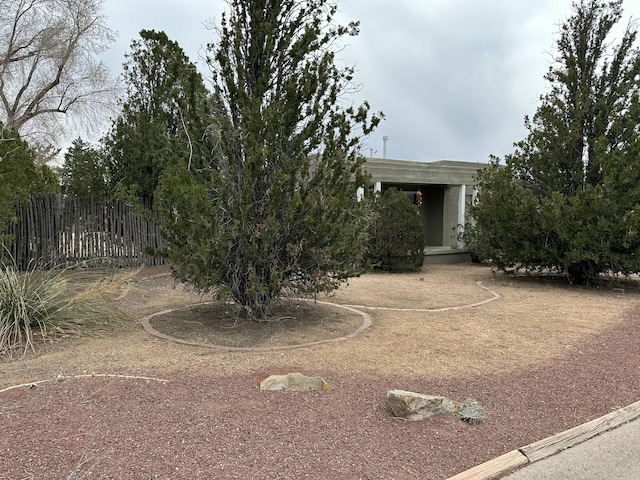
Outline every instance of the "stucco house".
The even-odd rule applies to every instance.
[[[388,188],[394,187],[407,193],[415,203],[417,194],[421,196],[421,205],[419,209],[423,225],[425,241],[425,263],[441,263],[463,261],[469,260],[469,254],[458,240],[458,233],[465,222],[466,204],[472,201],[476,191],[477,183],[474,177],[478,170],[484,168],[488,164],[445,160],[433,162],[422,162],[373,157],[367,159],[364,167],[371,175],[375,191],[383,191]]]

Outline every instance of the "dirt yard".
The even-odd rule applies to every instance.
[[[505,277],[479,265],[425,266],[421,272],[401,275],[367,274],[320,301],[333,304],[302,302],[285,305],[275,315],[276,321],[258,325],[237,320],[230,306],[204,304],[208,301],[175,285],[165,269],[144,269],[112,300],[132,317],[131,324],[105,337],[62,339],[21,360],[3,360],[0,364],[0,479],[156,479],[291,479],[332,477],[336,479],[443,479],[501,454],[579,424],[640,399],[640,290],[636,281],[590,288],[570,286],[552,280]],[[482,424],[469,425],[450,415],[417,422],[395,420],[386,406],[386,391],[395,388],[449,397],[456,400],[476,399],[489,414]],[[262,392],[258,383],[269,375],[292,372],[322,376],[335,390],[326,393]],[[139,323],[144,319],[162,334],[207,346],[184,345],[149,334]],[[367,314],[372,325],[351,338],[342,339],[362,327]]]

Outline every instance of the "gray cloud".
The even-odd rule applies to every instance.
[[[367,99],[373,110],[383,110],[387,118],[367,141],[363,152],[367,155],[372,148],[382,155],[382,136],[389,136],[388,157],[425,161],[448,159],[485,162],[490,154],[501,156],[512,151],[512,143],[524,138],[523,116],[534,114],[539,96],[547,88],[543,77],[548,68],[559,23],[571,13],[571,0],[483,0],[393,0],[339,0],[340,21],[361,20],[360,36],[348,39],[338,58],[357,67],[356,81],[362,86],[351,98],[355,104]],[[165,0],[108,0],[104,5],[112,27],[120,32],[120,38],[105,60],[118,72],[130,42],[143,27],[163,30],[183,47],[192,60],[197,60],[202,46],[216,38],[202,25],[205,20],[220,16],[224,3],[201,0],[182,0],[176,8],[176,2]],[[627,1],[624,24],[629,16],[640,17],[640,6]]]

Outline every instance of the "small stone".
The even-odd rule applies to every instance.
[[[316,376],[310,377],[297,372],[284,375],[271,375],[260,383],[260,390],[304,391],[331,391],[333,388],[320,377]]]
[[[65,378],[62,374],[59,374],[56,378],[56,379],[58,382],[62,382],[66,379]]]
[[[486,415],[484,408],[480,406],[478,402],[472,399],[467,399],[459,410],[459,416],[462,421],[472,424],[476,424],[481,422],[485,419]]]

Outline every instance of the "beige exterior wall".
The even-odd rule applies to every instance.
[[[475,185],[474,176],[478,170],[484,168],[486,164],[479,163],[451,161],[427,162],[420,162],[390,159],[370,158],[366,161],[364,168],[371,173],[374,182],[391,183],[431,184],[454,185]]]

